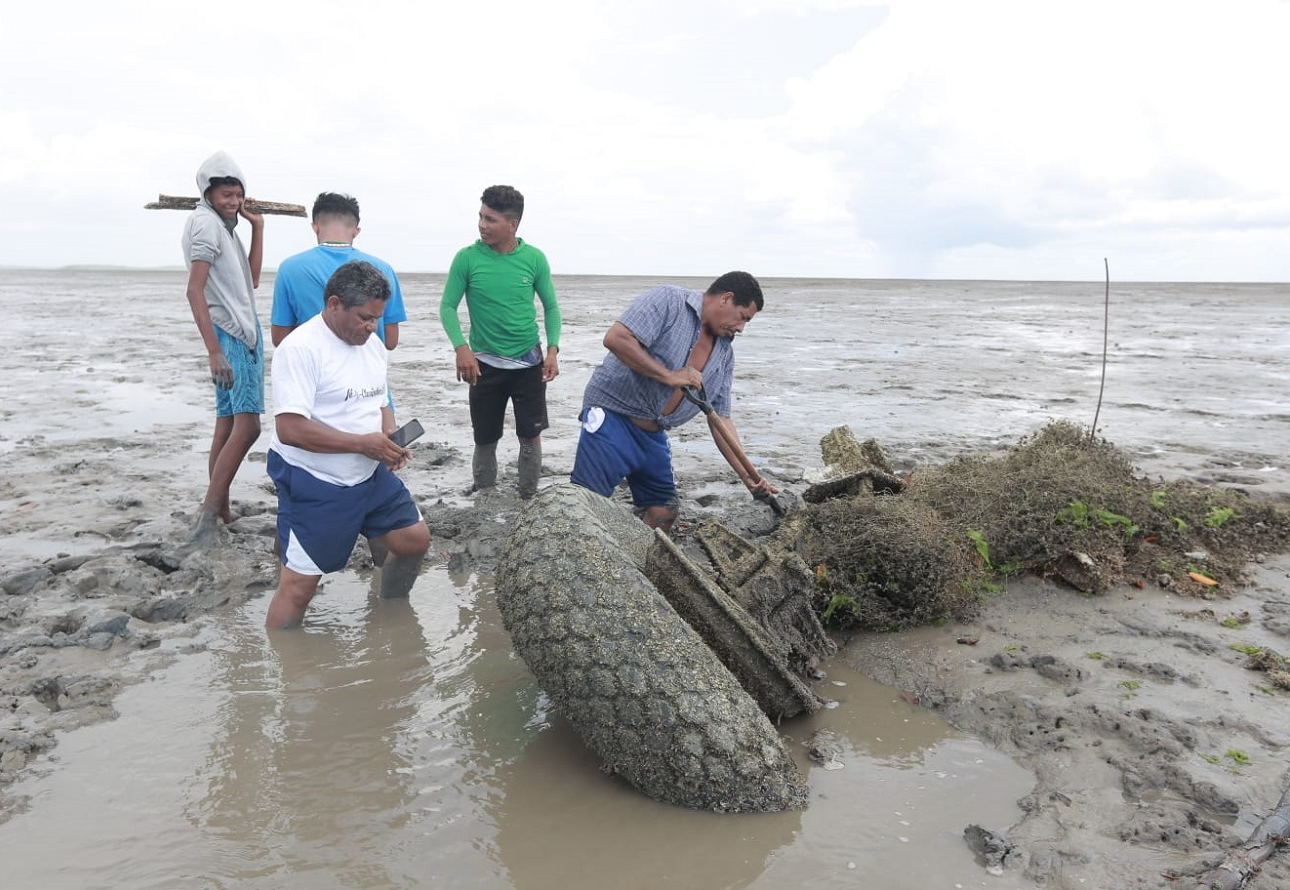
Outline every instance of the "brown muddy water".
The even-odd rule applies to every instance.
[[[568,724],[553,715],[524,665],[514,655],[493,603],[490,578],[427,570],[408,602],[379,601],[363,573],[350,570],[326,580],[308,631],[267,637],[263,629],[264,596],[219,619],[198,622],[190,639],[164,643],[183,655],[117,697],[118,719],[65,734],[47,767],[11,789],[32,798],[29,810],[0,827],[5,888],[414,888],[759,888],[881,885],[894,888],[1000,887],[958,838],[970,822],[1002,831],[1020,817],[1015,801],[1031,788],[1031,777],[1008,759],[835,661],[819,690],[838,706],[783,726],[811,783],[811,802],[806,812],[729,815],[691,811],[652,801],[605,773]],[[802,743],[819,727],[837,733],[845,767],[827,770],[807,758]]]

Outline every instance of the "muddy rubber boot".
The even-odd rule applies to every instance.
[[[485,489],[495,487],[497,476],[497,459],[496,454],[497,442],[484,445],[476,444],[473,456],[472,465],[473,483],[468,493],[473,493]]]
[[[381,570],[381,579],[379,596],[384,599],[408,598],[412,587],[417,579],[423,555],[399,557],[391,554],[386,558]]]
[[[540,438],[522,439],[520,445],[518,463],[518,493],[520,498],[524,500],[530,499],[536,494],[538,481],[541,474],[541,461],[542,455]]]

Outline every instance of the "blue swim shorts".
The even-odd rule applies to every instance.
[[[659,506],[674,507],[678,504],[669,440],[665,431],[652,432],[640,429],[626,416],[597,407],[592,407],[584,410],[580,418],[582,422],[571,479],[574,483],[608,497],[624,478],[628,481],[634,505],[643,508]]]
[[[215,332],[222,351],[233,371],[233,387],[227,390],[215,385],[216,417],[229,417],[235,414],[264,414],[264,388],[263,337],[257,337],[257,346],[253,348],[215,325]]]
[[[360,533],[370,539],[420,522],[423,517],[403,482],[382,463],[366,481],[353,486],[341,486],[320,480],[306,470],[289,464],[272,447],[268,452],[267,466],[269,475],[275,484],[279,500],[277,527],[279,552],[286,567],[300,574],[317,575],[337,571],[346,565]]]

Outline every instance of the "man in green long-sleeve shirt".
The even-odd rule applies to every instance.
[[[545,385],[557,376],[561,316],[546,256],[516,235],[524,211],[524,196],[511,186],[495,185],[483,191],[478,224],[479,240],[457,252],[451,264],[440,305],[440,320],[455,350],[456,378],[469,384],[469,407],[474,439],[472,492],[497,485],[497,444],[502,436],[507,403],[512,402],[519,441],[518,488],[521,499],[534,496],[541,468],[541,432],[548,427]],[[547,346],[544,354],[537,322],[535,292],[542,305]],[[470,320],[469,341],[464,334],[457,311],[464,296]]]

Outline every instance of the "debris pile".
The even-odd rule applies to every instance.
[[[1055,578],[1084,593],[1099,594],[1116,584],[1158,584],[1178,593],[1212,598],[1223,595],[1224,586],[1241,582],[1250,560],[1290,549],[1290,512],[1285,507],[1257,501],[1239,489],[1209,487],[1183,480],[1154,480],[1138,475],[1126,454],[1075,423],[1055,420],[1001,455],[963,457],[898,478],[877,442],[856,443],[848,428],[836,428],[822,442],[825,460],[835,474],[804,493],[805,505],[786,520],[774,535],[781,545],[800,553],[816,574],[821,615],[828,625],[888,631],[944,619],[969,619],[984,596],[1002,592],[1008,576],[1026,572]]]

